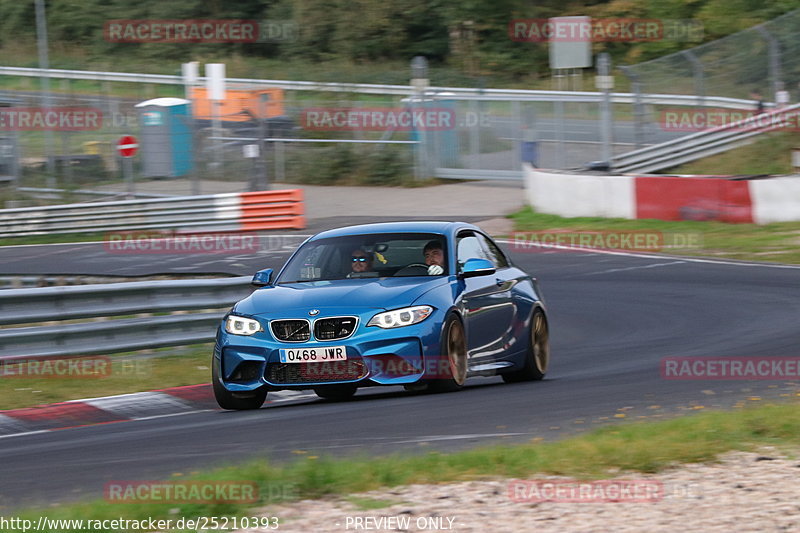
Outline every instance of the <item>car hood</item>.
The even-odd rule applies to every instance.
[[[406,278],[352,279],[298,283],[265,287],[255,291],[248,297],[236,304],[234,311],[252,316],[265,315],[274,315],[291,309],[336,308],[349,307],[358,308],[393,309],[408,305],[430,290],[448,282],[447,277],[438,277],[431,279],[416,277]]]

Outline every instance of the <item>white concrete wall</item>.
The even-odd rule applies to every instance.
[[[754,222],[758,224],[764,224],[773,222],[794,221],[800,220],[800,176],[791,176],[752,180],[748,182],[752,205],[752,214]]]
[[[630,176],[581,175],[533,168],[528,164],[523,164],[527,201],[537,212],[570,217],[600,217],[636,219],[635,178]]]

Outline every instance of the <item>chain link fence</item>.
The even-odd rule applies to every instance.
[[[230,89],[252,95],[226,99],[225,108],[215,113],[213,106],[202,105],[182,86],[148,77],[109,81],[102,73],[86,73],[86,79],[62,79],[51,75],[49,104],[57,108],[92,108],[102,116],[99,127],[68,130],[37,128],[0,128],[0,179],[23,189],[87,190],[125,194],[130,191],[115,146],[121,135],[132,134],[141,140],[141,149],[133,161],[134,189],[137,194],[189,194],[265,188],[275,183],[402,185],[433,177],[467,179],[519,179],[523,160],[554,169],[578,168],[603,158],[599,100],[596,96],[561,98],[545,95],[494,96],[483,91],[464,92],[428,91],[407,97],[400,86],[390,86],[386,94],[353,93],[312,88],[270,89],[253,79],[248,87],[243,80],[230,80]],[[800,23],[800,9],[761,25],[685,51],[620,69],[630,82],[632,101],[613,104],[612,153],[616,155],[644,146],[661,143],[693,132],[665,129],[663,116],[671,101],[658,101],[653,95],[686,95],[701,112],[715,97],[737,98],[739,108],[753,106],[760,96],[770,105],[778,91],[787,90],[796,102],[800,97],[800,42],[795,35]],[[187,139],[182,157],[190,163],[177,172],[155,172],[144,163],[163,159],[176,148],[165,142],[151,140],[138,103],[155,98],[182,98],[192,96],[195,110],[181,118]],[[42,109],[46,104],[35,77],[7,74],[0,77],[0,107]],[[230,184],[228,189],[204,190],[200,185],[210,181]],[[259,94],[269,90],[271,99],[262,107]],[[69,199],[52,190],[56,202]],[[0,195],[10,200],[7,186]]]
[[[800,42],[797,37],[800,26],[800,8],[754,27],[690,49],[627,67],[624,71],[634,85],[638,84],[643,93],[651,94],[662,93],[694,95],[700,100],[710,95],[740,98],[750,98],[757,94],[769,102],[774,102],[778,91],[784,89],[790,92],[796,102],[800,97]]]

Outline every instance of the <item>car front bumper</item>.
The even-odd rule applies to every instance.
[[[267,326],[268,319],[258,318],[265,330],[251,336],[234,335],[226,332],[223,325],[219,329],[214,350],[214,364],[219,365],[221,382],[230,392],[248,392],[264,386],[271,390],[292,389],[306,389],[329,384],[353,383],[364,386],[373,385],[407,385],[440,373],[441,361],[440,352],[441,330],[444,312],[436,310],[422,322],[413,325],[388,329],[365,325],[374,314],[381,311],[372,309],[366,312],[349,314],[359,316],[359,323],[353,335],[345,339],[321,342],[313,340],[305,343],[281,342],[274,338]],[[324,347],[345,346],[347,360],[315,363],[280,363],[280,349]],[[341,316],[343,310],[331,310],[324,315]],[[281,319],[294,317],[281,315]]]

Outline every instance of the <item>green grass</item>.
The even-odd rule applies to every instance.
[[[728,411],[706,412],[659,422],[642,422],[608,426],[584,435],[550,443],[534,442],[519,445],[486,447],[450,454],[432,452],[425,455],[397,454],[378,458],[360,457],[340,460],[310,455],[297,449],[298,460],[285,464],[274,464],[266,459],[257,459],[246,463],[201,473],[176,472],[170,481],[189,481],[254,483],[259,487],[257,503],[227,503],[191,504],[161,503],[113,503],[103,500],[19,511],[15,516],[36,520],[42,513],[51,518],[82,518],[86,519],[159,517],[168,518],[207,516],[251,516],[252,508],[287,501],[328,497],[344,498],[355,493],[407,484],[452,482],[479,479],[522,478],[545,474],[572,476],[583,479],[600,479],[626,472],[654,473],[677,464],[712,461],[720,454],[732,450],[753,450],[763,446],[773,446],[786,453],[795,452],[800,435],[800,404],[794,402]],[[349,499],[358,506],[375,509],[391,502],[360,497]]]
[[[708,175],[729,174],[737,175],[748,174],[789,174],[793,172],[791,161],[791,150],[800,146],[796,132],[780,132],[764,136],[752,144],[685,164],[669,171],[679,174],[704,174]]]
[[[359,510],[374,510],[389,507],[401,502],[395,501],[378,499],[355,496],[350,496],[345,499]]]
[[[552,215],[537,213],[528,207],[510,216],[514,222],[516,231],[539,231],[559,229],[594,231],[627,231],[646,230],[665,233],[665,239],[669,238],[667,234],[689,234],[698,235],[700,246],[687,248],[664,248],[663,252],[676,254],[745,260],[770,261],[786,263],[800,264],[800,222],[773,223],[764,225],[748,224],[731,224],[711,221],[707,222],[677,221],[610,219],[595,217],[582,217],[568,218]]]
[[[37,244],[64,243],[87,242],[100,242],[105,241],[108,237],[108,232],[103,233],[57,234],[50,234],[4,238],[0,239],[0,246],[24,245]]]
[[[157,351],[175,354],[149,358],[129,356],[142,353],[111,355],[111,371],[97,377],[70,377],[66,376],[32,377],[12,376],[11,372],[18,372],[13,366],[5,371],[5,377],[0,370],[0,410],[20,408],[69,400],[98,397],[210,382],[210,364],[213,347],[210,343],[184,348],[164,348]]]

